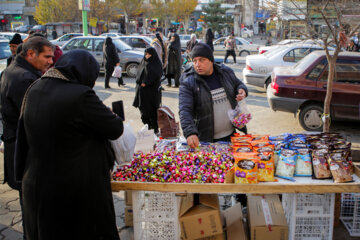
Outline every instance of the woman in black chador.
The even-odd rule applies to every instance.
[[[157,110],[159,107],[161,100],[160,86],[161,82],[160,80],[163,72],[162,65],[155,48],[150,47],[145,50],[145,55],[142,61],[139,66],[138,71],[136,78],[136,87],[135,98],[133,104],[133,106],[140,109],[141,117],[143,123],[148,125],[150,129],[154,129],[154,133],[158,133],[157,114]]]
[[[105,71],[105,88],[110,88],[109,82],[115,67],[120,65],[120,60],[116,50],[116,48],[110,37],[107,37],[103,46],[103,55]],[[123,81],[122,77],[118,79],[118,86],[123,85],[125,85]]]
[[[180,83],[179,78],[180,80],[182,62],[181,61],[181,45],[179,36],[175,33],[172,33],[168,48],[168,63],[166,69],[166,75],[168,79],[168,84],[167,86],[171,87],[171,78],[174,78],[175,82],[175,87],[179,87]]]
[[[210,46],[210,48],[214,51],[213,43],[214,37],[214,35],[210,27],[208,30],[207,28],[206,37],[205,35],[206,44]]]

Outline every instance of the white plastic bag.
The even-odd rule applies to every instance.
[[[240,129],[246,126],[247,123],[251,120],[252,116],[247,107],[245,99],[241,101],[239,101],[237,106],[235,108],[228,111],[228,116],[230,120],[234,127]]]
[[[112,72],[112,77],[119,78],[121,78],[122,74],[122,68],[120,66],[116,66],[114,69],[113,74]]]
[[[136,144],[136,137],[134,133],[130,124],[131,123],[128,123],[124,124],[124,129],[123,133],[119,138],[115,140],[111,140],[110,142],[114,151],[117,163],[120,165],[122,164],[131,162],[133,158],[135,146]]]

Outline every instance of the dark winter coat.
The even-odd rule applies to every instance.
[[[148,47],[145,51],[152,55],[148,60],[144,57],[139,66],[136,78],[136,82],[135,97],[133,104],[133,106],[138,108],[144,113],[148,115],[153,115],[152,113],[157,110],[160,104],[160,93],[159,89],[160,85],[160,81],[163,71],[161,62],[156,51],[153,47]],[[145,87],[140,86],[143,83],[145,83]]]
[[[103,46],[103,58],[105,69],[114,67],[116,64],[120,62],[120,60],[115,46],[110,37],[107,37]]]
[[[174,33],[173,35],[175,38],[175,40],[170,42],[169,46],[168,47],[168,63],[166,69],[166,74],[169,75],[176,75],[180,76],[182,63],[181,60],[181,46],[180,39],[178,35],[179,34]]]
[[[212,97],[209,87],[203,78],[195,72],[194,68],[192,66],[187,72],[183,73],[179,91],[179,113],[182,130],[185,137],[187,137],[194,134],[198,136],[200,141],[213,142],[214,130],[214,119]],[[222,64],[220,65],[214,64],[214,69],[219,77],[219,81],[224,88],[228,99],[233,109],[237,106],[236,96],[239,89],[243,89],[246,91],[246,95],[248,94],[247,87],[235,75],[232,69]]]
[[[37,79],[41,76],[41,73],[37,70],[21,56],[17,56],[9,66],[4,70],[1,82],[1,112],[3,120],[3,132],[2,139],[5,145],[4,160],[4,183],[8,183],[11,188],[19,190],[21,189],[21,185],[15,182],[14,171],[14,155],[16,136],[16,132],[23,98],[28,87]]]
[[[213,34],[211,29],[209,28],[206,33],[205,37],[205,41],[207,45],[209,45],[212,50],[214,50],[213,43],[214,38],[214,34]]]
[[[119,240],[115,219],[115,215],[110,180],[110,171],[114,163],[114,156],[111,150],[108,139],[117,139],[123,132],[123,125],[122,120],[103,104],[92,88],[99,74],[99,66],[95,59],[85,50],[73,50],[60,58],[52,69],[45,73],[40,80],[35,82],[28,91],[25,102],[21,121],[23,125],[25,138],[28,148],[21,151],[25,153],[25,166],[20,163],[16,165],[17,172],[24,167],[22,180],[23,200],[23,209],[25,220],[26,235],[28,240],[96,239]]]

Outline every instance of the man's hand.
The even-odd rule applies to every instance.
[[[187,137],[187,143],[191,148],[195,148],[199,146],[199,139],[197,135],[191,135]]]
[[[236,96],[236,100],[239,101],[243,100],[246,96],[246,93],[244,89],[239,89],[238,94]]]

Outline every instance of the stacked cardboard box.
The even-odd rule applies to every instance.
[[[134,226],[133,225],[133,215],[132,198],[132,191],[127,191],[129,190],[125,191],[125,222],[125,226],[130,227]]]

